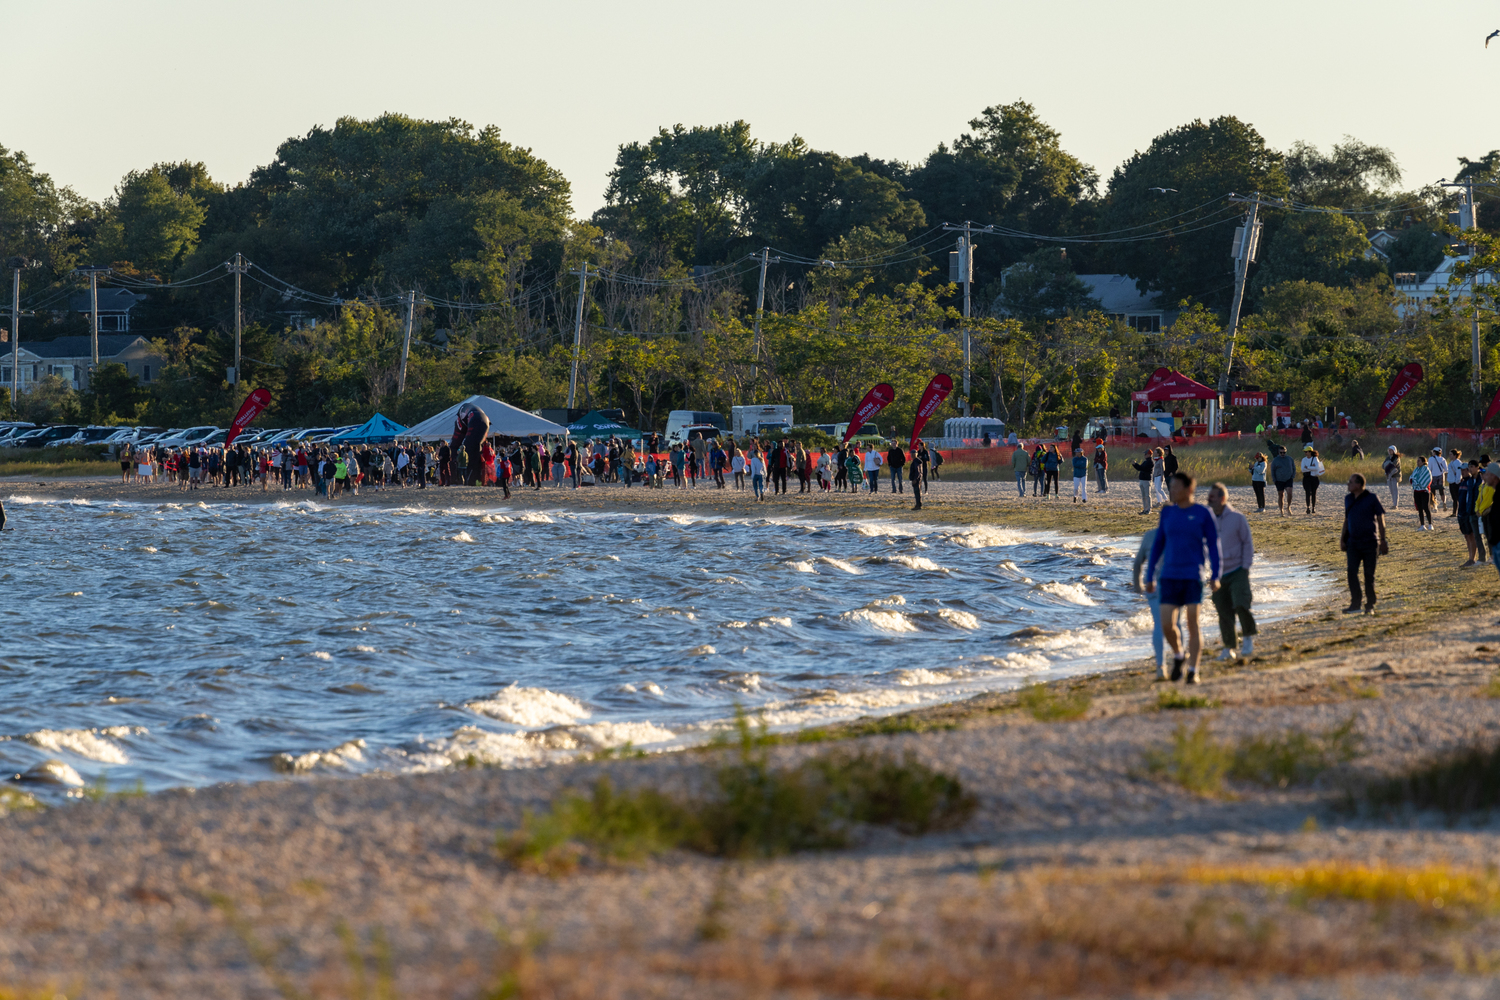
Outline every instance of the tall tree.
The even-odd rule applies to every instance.
[[[128,173],[116,188],[114,196],[105,204],[91,253],[97,262],[119,264],[155,277],[168,277],[196,247],[206,214],[205,199],[218,191],[201,163],[158,164],[148,169]]]
[[[1206,122],[1197,120],[1156,137],[1145,152],[1137,152],[1114,171],[1109,183],[1103,228],[1117,233],[1115,257],[1119,269],[1135,279],[1142,292],[1154,292],[1166,306],[1193,298],[1220,310],[1227,307],[1234,281],[1230,251],[1233,226],[1242,210],[1224,199],[1231,193],[1284,197],[1289,189],[1280,154],[1268,148],[1259,133],[1248,124],[1227,116]],[[1175,189],[1164,193],[1151,188]]]

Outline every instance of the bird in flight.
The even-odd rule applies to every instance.
[[[1177,189],[1161,187],[1151,187],[1149,190],[1162,193],[1177,193]]]
[[[1485,40],[1485,47],[1488,48],[1489,42],[1493,39],[1500,35],[1500,29],[1498,29],[1487,36]]]

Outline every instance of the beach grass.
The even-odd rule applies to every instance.
[[[1086,691],[1054,689],[1040,683],[1031,683],[1022,687],[1016,696],[1016,702],[1021,709],[1038,721],[1043,722],[1065,721],[1081,718],[1086,715],[1092,704],[1092,698]]]
[[[965,823],[978,804],[956,779],[909,757],[899,759],[884,754],[839,752],[815,756],[794,766],[778,767],[769,762],[768,746],[742,714],[737,720],[740,744],[732,760],[714,769],[708,793],[697,796],[675,796],[650,788],[617,790],[607,777],[598,778],[589,794],[564,792],[544,812],[527,812],[518,828],[500,833],[497,845],[503,857],[519,869],[545,874],[572,872],[587,854],[604,861],[634,861],[677,848],[720,857],[762,857],[846,847],[857,824],[888,826],[913,836]]]
[[[1171,746],[1146,751],[1145,758],[1146,772],[1203,796],[1226,795],[1226,778],[1285,789],[1289,784],[1309,782],[1328,769],[1351,760],[1358,755],[1361,740],[1352,717],[1340,725],[1316,734],[1295,730],[1277,734],[1260,734],[1229,743],[1215,738],[1205,720],[1192,729],[1181,723],[1174,732]]]
[[[13,476],[34,476],[47,478],[96,476],[120,473],[118,461],[101,460],[101,450],[96,447],[62,447],[57,448],[16,448],[0,449],[0,477]]]
[[[1367,801],[1377,811],[1387,813],[1415,810],[1434,810],[1443,812],[1452,819],[1471,814],[1489,812],[1500,806],[1500,747],[1474,745],[1424,762],[1400,774],[1372,783],[1366,790]]]

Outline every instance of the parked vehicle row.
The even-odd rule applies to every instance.
[[[0,422],[0,448],[87,446],[116,447],[128,444],[136,446],[161,446],[171,448],[222,446],[227,437],[227,429],[206,425],[183,428],[62,425],[38,426],[27,421]],[[252,428],[242,432],[235,442],[262,447],[277,447],[294,443],[321,444],[333,436],[354,429],[358,424],[302,428]]]

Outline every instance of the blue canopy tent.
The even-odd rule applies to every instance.
[[[600,437],[640,438],[640,432],[625,426],[605,416],[596,410],[590,412],[567,427],[569,435],[575,438],[588,439]]]
[[[328,444],[352,444],[389,443],[394,441],[396,437],[405,433],[407,428],[387,418],[382,414],[377,413],[363,424],[350,430],[334,435],[328,439]]]

